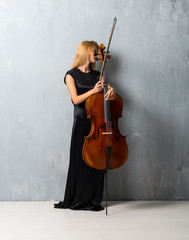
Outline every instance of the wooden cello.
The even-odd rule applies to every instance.
[[[87,117],[91,119],[91,130],[88,136],[86,136],[84,142],[82,152],[83,159],[87,165],[96,169],[105,171],[106,183],[106,216],[107,214],[107,171],[110,169],[115,169],[120,167],[127,161],[128,157],[128,149],[126,141],[126,137],[121,134],[118,127],[118,119],[122,116],[123,104],[121,97],[117,93],[114,100],[105,100],[104,96],[108,90],[108,85],[107,80],[103,79],[104,83],[106,84],[103,92],[97,93],[90,96],[86,101],[85,106],[87,114]],[[109,48],[113,32],[117,20],[115,17],[113,24],[107,48],[105,54],[104,51],[105,48],[104,45],[100,45],[100,54],[102,65],[100,76],[100,81],[103,75],[105,66],[106,60],[108,56]]]

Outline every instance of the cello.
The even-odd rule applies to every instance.
[[[123,102],[120,96],[117,93],[114,100],[105,100],[104,96],[108,90],[108,85],[107,80],[103,79],[105,86],[102,92],[91,95],[86,101],[85,106],[87,114],[87,118],[90,118],[91,122],[91,129],[89,135],[85,137],[82,152],[83,159],[87,165],[91,167],[96,169],[105,171],[106,189],[106,216],[107,214],[107,171],[111,169],[115,169],[120,167],[127,161],[128,157],[128,147],[126,141],[126,136],[121,135],[118,126],[118,120],[122,115],[123,106]],[[99,53],[101,60],[102,66],[100,74],[99,80],[102,80],[105,67],[106,59],[111,57],[108,56],[110,43],[117,19],[115,17],[114,19],[111,32],[106,52],[104,53],[105,47],[102,43],[99,49]]]

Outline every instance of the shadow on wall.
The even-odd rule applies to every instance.
[[[127,133],[127,138],[126,138],[129,149],[129,157],[127,162],[121,169],[116,170],[117,174],[110,174],[109,181],[109,200],[176,200],[183,199],[181,190],[185,188],[186,180],[183,172],[182,172],[185,162],[182,157],[177,153],[183,150],[182,139],[175,127],[175,123],[174,114],[172,114],[172,104],[170,102],[166,102],[161,105],[161,102],[156,101],[157,90],[155,81],[158,79],[160,81],[162,80],[154,70],[149,68],[148,72],[146,73],[149,80],[153,76],[154,76],[152,80],[155,84],[149,89],[147,84],[141,84],[141,92],[147,94],[144,96],[140,95],[142,99],[136,100],[129,92],[129,90],[119,87],[119,83],[114,82],[114,85],[118,94],[122,97],[126,114],[126,119],[122,119],[120,129],[123,134]],[[110,76],[118,76],[118,69],[120,69],[120,58],[115,56],[111,61],[111,67],[107,77]],[[124,72],[128,72],[126,68]],[[132,182],[134,178],[136,182]],[[149,100],[145,101],[147,97]]]

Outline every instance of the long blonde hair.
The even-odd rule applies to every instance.
[[[89,60],[89,55],[92,50],[97,50],[97,53],[99,48],[97,42],[93,41],[84,41],[80,43],[76,51],[75,57],[72,65],[71,69],[82,66]],[[95,63],[90,63],[90,68],[91,70],[95,70]]]

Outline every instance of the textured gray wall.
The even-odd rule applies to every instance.
[[[119,200],[128,199],[189,199],[189,128],[188,124],[189,92],[189,0],[127,0],[106,0],[102,1],[74,0],[0,0],[0,151],[0,200],[61,200],[63,196],[69,160],[69,147],[71,134],[73,110],[68,91],[63,82],[63,77],[65,73],[71,66],[77,46],[83,40],[95,40],[106,45],[108,40],[113,19],[116,15],[118,20],[110,48],[112,58],[107,64],[109,80],[124,100],[123,118],[119,121],[121,133],[126,134],[130,153],[128,161],[122,168],[109,172],[109,199]]]

